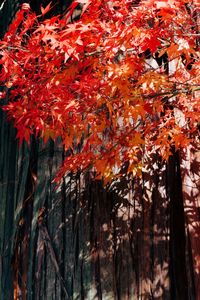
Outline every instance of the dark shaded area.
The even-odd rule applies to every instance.
[[[171,265],[170,263],[171,283],[172,281],[171,298],[188,299],[189,294],[188,291],[188,287],[186,267],[186,257],[185,255],[186,247],[185,226],[184,211],[183,203],[182,186],[180,168],[179,152],[175,152],[173,156],[169,158],[169,161],[167,169],[168,175],[167,189],[170,200],[170,258],[172,261]]]

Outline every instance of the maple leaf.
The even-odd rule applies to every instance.
[[[28,144],[29,146],[30,144],[30,129],[23,126],[18,126],[17,128],[18,132],[17,133],[16,138],[19,139],[19,147],[21,147],[23,141],[25,140]]]
[[[150,35],[149,37],[145,37],[142,43],[141,48],[142,51],[147,51],[145,50],[150,49],[151,53],[155,53],[160,46],[161,44],[160,40],[158,40],[158,38],[154,35]]]
[[[2,92],[0,92],[0,99],[4,99],[6,95],[6,92],[4,91]]]
[[[49,12],[52,8],[51,5],[52,5],[52,1],[45,7],[46,8],[42,7],[42,4],[40,7],[42,16],[43,16]]]
[[[21,7],[22,10],[25,11],[29,11],[30,9],[30,4],[28,3],[23,3]]]

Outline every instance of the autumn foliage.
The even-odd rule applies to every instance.
[[[142,1],[137,5],[132,1],[125,0],[115,1],[91,0],[74,1],[68,10],[61,16],[45,18],[52,5],[41,9],[41,16],[36,16],[27,5],[23,5],[0,44],[1,63],[0,84],[6,87],[1,94],[2,99],[5,95],[5,90],[9,90],[9,103],[2,107],[14,123],[20,143],[25,139],[29,144],[32,133],[47,142],[49,138],[56,140],[59,136],[68,155],[57,178],[70,171],[93,169],[97,177],[103,177],[109,180],[120,175],[124,169],[126,173],[138,172],[142,167],[144,153],[156,152],[164,159],[168,158],[172,148],[179,149],[198,142],[198,123],[200,116],[199,90],[200,86],[199,37],[199,8],[198,1],[185,0],[175,1]],[[81,6],[82,10],[79,17],[74,21],[75,10]]]

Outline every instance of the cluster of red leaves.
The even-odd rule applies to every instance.
[[[188,145],[197,133],[197,124],[200,116],[199,91],[199,55],[198,48],[199,24],[198,15],[199,11],[198,2],[181,0],[177,1],[142,1],[137,7],[132,1],[76,0],[63,17],[57,16],[47,19],[42,18],[51,7],[42,8],[42,16],[38,17],[24,4],[0,44],[1,63],[0,84],[9,87],[9,103],[3,108],[14,122],[21,143],[24,139],[29,143],[32,133],[46,142],[50,138],[54,140],[60,136],[65,149],[71,151],[58,175],[59,179],[67,172],[93,168],[97,175],[110,179],[120,174],[124,164],[128,165],[127,172],[137,172],[140,168],[145,151],[158,151],[165,160],[169,156],[172,145],[177,149]],[[155,65],[154,56],[161,57],[167,54],[169,72],[162,66]],[[82,6],[82,12],[78,21],[70,21],[79,2]],[[144,54],[151,52],[151,58]]]

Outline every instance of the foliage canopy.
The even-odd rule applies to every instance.
[[[109,180],[120,175],[126,164],[126,173],[136,172],[141,168],[144,153],[154,151],[167,160],[172,148],[179,149],[197,141],[200,114],[199,91],[200,87],[199,36],[199,6],[198,1],[185,0],[143,1],[136,5],[136,1],[122,0],[118,1],[90,0],[73,1],[71,7],[61,16],[45,18],[52,5],[42,8],[39,18],[27,5],[23,5],[0,44],[1,63],[0,84],[9,88],[9,103],[3,107],[14,122],[20,143],[25,139],[29,144],[32,133],[46,142],[50,138],[54,140],[60,137],[68,155],[57,179],[61,178],[66,172],[91,169],[95,171],[97,177],[103,177]],[[77,21],[72,20],[78,5],[83,8]],[[5,97],[5,92],[1,92],[1,98]]]

